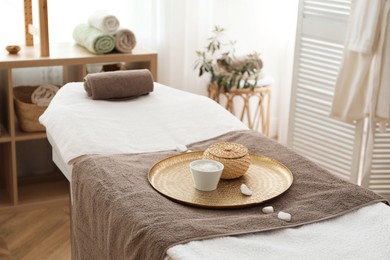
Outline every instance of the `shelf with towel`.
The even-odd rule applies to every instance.
[[[50,44],[50,57],[44,57],[40,56],[39,46],[22,46],[20,52],[15,55],[8,54],[6,51],[0,52],[0,125],[1,129],[0,142],[0,211],[41,204],[68,202],[68,189],[63,187],[68,183],[55,167],[46,173],[36,174],[31,173],[31,178],[26,178],[19,173],[29,159],[24,156],[20,156],[22,150],[31,150],[30,153],[39,154],[33,149],[47,149],[42,153],[52,153],[45,145],[47,141],[46,132],[23,132],[18,125],[18,120],[15,114],[14,99],[13,91],[15,79],[13,74],[17,69],[26,68],[53,67],[58,66],[62,68],[62,83],[82,81],[91,67],[113,64],[122,64],[125,69],[149,69],[155,82],[157,79],[157,53],[145,49],[139,46],[135,47],[131,53],[112,53],[101,55],[96,55],[73,43]]]

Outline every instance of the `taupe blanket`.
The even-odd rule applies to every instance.
[[[285,147],[252,131],[232,132],[216,138],[188,146],[192,150],[203,150],[213,143],[223,141],[236,142],[247,146],[250,152],[264,155],[276,159],[288,167],[294,175],[294,181],[289,190],[279,197],[259,206],[243,209],[217,210],[194,208],[176,203],[157,193],[148,183],[147,174],[150,167],[160,160],[177,153],[172,151],[167,152],[131,155],[99,156],[88,156],[74,166],[72,181],[74,200],[72,211],[74,252],[76,259],[162,259],[167,249],[171,246],[189,241],[222,236],[257,232],[297,226],[335,217],[372,203],[386,200],[370,191],[341,180]],[[291,223],[280,220],[275,215],[281,210],[291,213],[292,217]],[[273,214],[262,214],[261,209],[267,205],[272,205],[277,211]]]

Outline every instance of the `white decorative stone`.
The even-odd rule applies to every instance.
[[[180,144],[176,146],[176,151],[182,153],[186,152],[188,149],[186,145],[180,145]]]
[[[274,210],[272,206],[266,206],[268,207],[264,207],[262,210],[263,213],[268,214],[275,212],[274,211]]]
[[[278,213],[278,218],[285,221],[291,221],[291,214],[281,211]]]
[[[252,195],[252,191],[244,184],[241,184],[240,190],[241,188],[241,193],[247,196],[251,196]]]

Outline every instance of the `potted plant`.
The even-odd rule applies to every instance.
[[[196,51],[198,58],[195,62],[194,68],[199,70],[199,76],[201,76],[205,73],[209,73],[211,75],[209,87],[209,93],[211,86],[218,91],[229,92],[234,89],[238,89],[242,88],[247,89],[252,89],[256,86],[263,64],[260,58],[260,54],[256,52],[243,56],[236,56],[234,46],[236,42],[234,41],[225,42],[220,39],[225,29],[216,25],[211,37],[207,39],[208,43],[204,51]]]

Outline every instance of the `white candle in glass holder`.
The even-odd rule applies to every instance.
[[[203,191],[211,191],[216,189],[224,168],[223,164],[217,161],[211,160],[198,160],[190,162],[190,168],[192,175],[194,183],[196,189]]]

